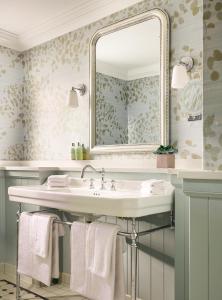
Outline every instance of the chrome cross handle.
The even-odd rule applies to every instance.
[[[116,189],[115,184],[115,180],[111,180],[111,186],[110,190],[113,191],[117,190]]]
[[[106,184],[105,179],[105,170],[106,169],[102,168],[101,173],[101,188],[99,189],[104,190],[105,190],[105,182]]]
[[[94,179],[92,177],[90,180],[90,189],[94,189],[95,188],[94,185]]]

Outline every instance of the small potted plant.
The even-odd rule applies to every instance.
[[[157,168],[174,168],[175,166],[175,153],[176,153],[179,151],[171,145],[166,146],[160,145],[157,149],[157,150],[152,153],[157,154]]]

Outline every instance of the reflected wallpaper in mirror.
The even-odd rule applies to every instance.
[[[161,122],[160,117],[161,113],[160,100],[160,23],[158,19],[152,19],[103,36],[99,39],[96,45],[96,145],[131,144],[159,144],[161,139]]]

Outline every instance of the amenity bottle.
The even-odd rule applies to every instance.
[[[76,152],[75,143],[72,143],[71,152],[71,160],[76,160]]]
[[[78,141],[78,145],[76,149],[76,160],[83,160],[83,149],[80,143]]]

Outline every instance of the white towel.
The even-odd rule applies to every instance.
[[[116,247],[116,240],[118,231],[120,231],[120,227],[117,225],[106,223],[97,223],[95,222],[90,225],[87,233],[86,248],[86,257],[87,267],[92,273],[104,278],[108,278],[110,275],[112,264],[112,260],[115,259]]]
[[[148,194],[149,195],[158,195],[165,194],[166,189],[164,188],[142,188],[141,190],[141,194],[144,195]]]
[[[77,292],[82,295],[86,295],[86,281],[87,273],[85,256],[86,240],[86,236],[89,225],[89,224],[79,222],[75,222],[72,224],[70,236],[71,256],[71,272],[70,285],[70,289]]]
[[[48,186],[53,187],[64,187],[68,186],[68,180],[69,176],[65,174],[63,175],[52,175],[48,177]]]
[[[49,251],[50,231],[50,227],[52,226],[52,218],[45,214],[37,214],[37,213],[32,216],[32,231],[33,241],[34,245],[33,250],[34,255],[37,255],[45,259],[48,255]]]
[[[58,217],[54,214],[44,214],[45,217],[49,218],[49,224],[48,242],[45,248],[47,248],[47,255],[45,258],[35,254],[36,246],[37,239],[36,241],[37,224],[36,219],[39,214],[22,213],[20,218],[19,231],[19,254],[18,269],[19,273],[32,277],[32,278],[42,282],[50,287],[52,278],[59,278],[59,236],[64,235],[63,226],[53,223],[53,219]]]
[[[121,300],[125,299],[124,273],[123,262],[123,239],[119,237],[117,239],[117,228],[120,229],[116,225],[92,223],[89,225],[76,222],[72,225],[71,236],[71,276],[70,287],[71,289],[88,298],[96,300]],[[113,241],[113,245],[109,242],[109,246],[105,245],[104,240],[107,240],[107,236],[104,235],[109,231],[110,235],[109,238]],[[103,275],[106,273],[107,277],[101,277],[91,271],[91,269]],[[98,262],[99,253],[102,254],[101,263]],[[103,236],[99,236],[97,235],[103,231]],[[100,265],[95,267],[96,260]],[[104,269],[102,263],[103,263],[107,266]],[[95,242],[99,243],[95,248]],[[110,250],[110,257],[108,257],[108,253]]]
[[[51,277],[54,278],[59,279],[60,274],[59,269],[59,237],[65,236],[64,235],[64,226],[60,224],[56,223],[54,223],[53,226],[52,243],[52,250],[53,248],[52,255],[52,273]]]
[[[33,267],[32,262],[33,252],[32,254],[31,247],[31,241],[30,237],[31,237],[30,231],[31,227],[31,221],[32,215],[29,213],[23,212],[20,217],[19,226],[19,231],[18,252],[18,272],[22,274],[24,274],[28,276],[32,276]]]
[[[142,183],[141,186],[141,193],[144,194],[157,195],[164,194],[166,190],[169,185],[168,183],[162,180],[150,179],[152,180],[147,180]]]

